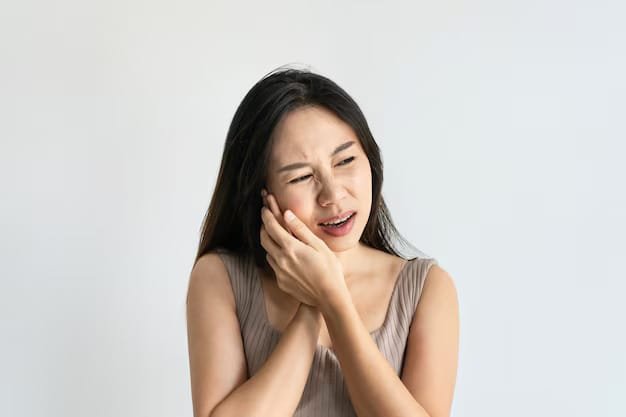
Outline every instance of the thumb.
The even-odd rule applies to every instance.
[[[290,210],[285,210],[284,216],[286,223],[289,229],[294,235],[297,238],[306,244],[315,248],[318,246],[319,238]]]

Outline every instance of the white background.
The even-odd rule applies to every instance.
[[[460,362],[452,415],[457,417],[626,416],[625,245],[626,65],[625,7],[621,1],[392,1],[238,2],[109,0],[37,2],[25,0],[0,5],[0,416],[192,416],[184,302],[202,220],[211,195],[229,122],[244,95],[260,77],[282,64],[297,63],[332,78],[359,102],[384,155],[385,177],[383,192],[398,228],[417,248],[436,258],[456,281],[461,309]]]

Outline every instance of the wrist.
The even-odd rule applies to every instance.
[[[319,309],[313,306],[303,303],[301,303],[296,314],[302,320],[316,328],[319,332],[322,322],[323,318],[321,313]]]
[[[345,287],[339,287],[333,291],[326,294],[321,301],[318,307],[321,314],[323,318],[328,317],[333,315],[343,307],[347,302],[351,302],[351,296],[347,288]]]

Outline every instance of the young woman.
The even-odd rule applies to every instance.
[[[459,326],[458,303],[453,278],[431,257],[401,257],[394,240],[405,242],[395,228],[381,194],[383,175],[380,151],[356,102],[332,80],[307,70],[279,68],[256,82],[237,109],[228,132],[215,191],[204,221],[199,249],[190,276],[187,298],[187,318],[191,382],[194,416],[376,416],[449,417],[457,372]]]

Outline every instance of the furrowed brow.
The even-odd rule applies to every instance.
[[[299,162],[298,163],[294,163],[284,166],[276,171],[277,174],[287,171],[301,168],[309,166],[309,163]],[[354,144],[354,141],[350,141],[344,143],[336,148],[330,155],[331,158],[338,153],[348,148]]]

